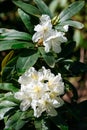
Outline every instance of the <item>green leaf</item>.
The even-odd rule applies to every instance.
[[[34,1],[37,5],[39,9],[42,14],[46,14],[50,16],[52,19],[52,15],[48,7],[44,2],[43,0],[34,0]]]
[[[19,0],[13,0],[13,3],[16,4],[16,5],[27,13],[37,17],[40,17],[41,14],[39,10],[35,7],[29,4],[23,2]]]
[[[22,41],[11,40],[7,40],[5,41],[0,41],[0,51],[8,50],[13,49],[27,48],[31,48],[35,46],[30,42]]]
[[[43,47],[39,47],[39,50],[42,55],[42,56],[49,67],[50,66],[52,68],[54,68],[55,64],[55,59],[53,53],[50,52],[48,53],[45,52]]]
[[[2,61],[1,66],[1,71],[3,71],[3,69],[12,57],[14,55],[14,51],[13,50],[9,52]]]
[[[0,102],[0,109],[7,108],[11,108],[16,106],[16,104],[10,101],[4,100]]]
[[[65,9],[60,13],[59,18],[60,20],[58,21],[62,22],[65,21],[69,19],[81,10],[81,9],[84,5],[84,1],[75,1],[77,2],[73,2],[70,6],[69,4],[69,7]]]
[[[41,130],[42,128],[41,120],[37,121],[39,120],[35,120],[34,123],[36,130]]]
[[[31,19],[29,15],[24,12],[24,11],[19,8],[18,11],[19,16],[20,16],[24,24],[28,31],[32,34],[34,31],[34,27],[32,23],[31,24]]]
[[[13,108],[14,107],[8,107],[10,108],[6,108],[0,109],[0,119],[1,121],[4,117],[5,113],[9,111],[9,110]]]
[[[68,127],[69,126],[59,125],[60,130],[69,130]]]
[[[27,51],[23,50],[25,51],[21,53],[17,61],[17,63],[16,67],[18,72],[23,72],[33,66],[37,61],[39,57],[39,52],[32,50],[25,50]]]
[[[16,113],[9,118],[8,119],[6,122],[5,127],[5,129],[11,128],[14,129],[15,127],[15,130],[19,130],[23,127],[26,122],[27,121],[21,120],[21,116],[22,112],[21,111],[17,111]]]
[[[11,83],[0,83],[0,90],[4,90],[14,92],[18,91],[19,89],[12,85],[14,84]]]
[[[50,124],[48,120],[46,119],[42,119],[42,123],[41,121],[42,125],[42,130],[51,130]]]
[[[76,100],[77,102],[78,96],[77,91],[75,87],[67,80],[64,80],[65,86],[65,92],[67,93],[71,93],[69,92],[73,93],[73,97],[70,99],[75,102]]]
[[[19,100],[14,97],[14,94],[13,94],[9,92],[5,94],[4,95],[3,101],[4,100],[5,100],[15,103],[17,105],[21,104],[20,103],[20,100]],[[18,92],[18,91],[17,90],[17,92]]]
[[[31,110],[29,110],[22,112],[21,119],[24,120],[28,119],[28,121],[32,119],[30,118],[34,118],[34,114],[33,109]]]
[[[62,26],[67,25],[80,29],[81,29],[85,26],[81,23],[76,21],[68,20],[63,22],[62,22],[56,26],[55,25],[56,30],[58,26]]]
[[[20,40],[23,41],[21,40],[26,41],[31,41],[32,40],[32,36],[30,34],[23,32],[18,31],[11,29],[2,29],[1,28],[2,32],[0,35],[1,35],[0,40]]]
[[[2,75],[2,81],[9,82],[13,79],[12,78],[16,77],[14,78],[16,78],[17,74],[16,71],[15,66],[18,56],[15,57],[8,62],[4,68],[1,73]]]
[[[36,130],[51,130],[50,127],[50,125],[48,119],[43,119],[39,118],[35,120],[34,123]]]

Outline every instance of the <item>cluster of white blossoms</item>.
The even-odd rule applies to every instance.
[[[56,53],[62,52],[61,51],[61,43],[66,42],[67,42],[67,39],[64,35],[66,34],[63,32],[58,32],[57,30],[53,29],[53,27],[50,17],[47,15],[42,15],[40,18],[40,22],[39,24],[35,26],[34,31],[36,31],[33,36],[32,38],[33,42],[39,42],[41,40],[43,45],[45,48],[45,52],[49,52],[51,50],[55,52]],[[64,27],[65,33],[68,29],[68,27],[66,24]]]
[[[59,73],[55,76],[51,71],[50,69],[45,69],[47,68],[43,67],[39,70],[38,71],[33,67],[30,68],[30,69],[25,72],[22,76],[20,76],[18,81],[21,85],[21,87],[19,91],[15,93],[15,98],[19,99],[21,101],[20,108],[22,111],[26,111],[30,106],[34,111],[34,116],[36,117],[40,117],[43,112],[45,112],[49,115],[52,116],[56,116],[57,114],[56,108],[57,108],[63,105],[64,102],[63,101],[60,96],[60,95],[64,93],[64,84],[62,80],[61,74]]]

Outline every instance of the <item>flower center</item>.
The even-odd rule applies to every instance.
[[[40,86],[35,86],[34,88],[34,92],[39,93],[41,90]]]

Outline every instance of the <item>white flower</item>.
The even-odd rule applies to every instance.
[[[46,69],[45,67],[41,67],[43,68],[37,71],[34,67],[32,67],[27,71],[24,74],[18,78],[20,79],[18,80],[21,85],[20,91],[15,93],[15,98],[19,99],[21,101],[20,108],[23,111],[27,110],[30,106],[34,111],[34,116],[36,117],[40,117],[43,112],[47,112],[49,116],[55,116],[57,113],[55,109],[63,105],[63,101],[60,97],[60,95],[64,93],[64,84],[62,80],[60,72],[59,74],[55,76],[51,71],[50,69]]]
[[[51,30],[48,35],[44,42],[43,43],[44,47],[45,45],[45,51],[48,52],[50,51],[51,48],[54,52],[58,53],[61,52],[61,43],[66,42],[67,42],[67,38],[65,37],[63,32],[58,32],[55,30]]]
[[[40,19],[40,24],[36,25],[34,29],[35,32],[36,30],[36,32],[33,36],[32,38],[33,42],[38,42],[38,40],[46,38],[45,37],[45,36],[52,28],[51,20],[49,16],[47,15],[42,15]]]
[[[38,45],[44,45],[45,49],[46,52],[50,52],[48,51],[52,50],[56,53],[62,52],[61,51],[61,43],[66,42],[67,40],[67,38],[63,35],[66,33],[61,32],[57,32],[57,30],[54,30],[52,25],[50,17],[47,15],[42,15],[40,18],[40,24],[36,25],[34,29],[34,31],[36,31],[33,36],[32,38],[33,42],[38,42]],[[63,29],[66,31],[64,32],[68,31],[68,25],[64,25],[66,26],[63,26]]]
[[[68,25],[64,25],[63,28],[65,32],[67,32],[69,27]]]

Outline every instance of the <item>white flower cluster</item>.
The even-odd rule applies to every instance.
[[[32,67],[27,71],[21,76],[20,76],[18,81],[21,85],[21,87],[20,91],[15,93],[15,98],[21,100],[20,108],[22,111],[26,111],[30,106],[34,111],[34,116],[36,117],[40,117],[43,112],[47,112],[49,116],[55,116],[57,115],[57,111],[54,109],[63,105],[64,102],[63,101],[60,97],[60,95],[64,93],[64,84],[61,77],[61,75],[59,72],[56,76],[49,70],[51,69],[45,69],[47,68],[43,67],[38,71],[36,71],[34,67]]]
[[[63,32],[58,32],[58,31],[53,29],[52,26],[53,28],[50,17],[47,15],[42,15],[40,18],[40,24],[36,25],[34,29],[34,31],[36,31],[32,38],[33,42],[39,42],[37,41],[41,40],[45,48],[45,51],[48,52],[51,50],[52,50],[56,53],[62,52],[61,51],[61,43],[66,42],[67,42],[67,39],[64,35],[66,34]],[[68,27],[66,24],[64,27],[65,33],[68,29]]]

